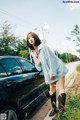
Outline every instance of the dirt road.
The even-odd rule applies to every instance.
[[[80,61],[76,61],[78,62],[74,62],[67,64],[66,65],[69,71],[68,72],[66,76],[65,86],[66,85],[70,82],[71,77],[72,79],[75,72],[77,65],[80,65]]]

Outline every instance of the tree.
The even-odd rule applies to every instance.
[[[21,41],[21,42],[18,43],[17,50],[17,55],[18,55],[22,57],[26,58],[30,60],[29,48],[28,47],[25,39],[24,39],[22,40]],[[19,41],[20,41],[20,40],[19,40]]]
[[[58,53],[58,57],[65,63],[72,62],[72,61],[76,61],[80,60],[78,56],[77,58],[77,56],[70,53],[64,53],[62,54]],[[66,55],[67,55],[67,56],[66,57]]]
[[[73,37],[73,41],[75,41],[77,45],[79,48],[79,49],[76,51],[80,53],[80,33],[80,29],[78,25],[75,25],[73,30],[71,31],[71,35],[72,34],[74,38]]]
[[[16,49],[17,43],[17,37],[13,36],[15,35],[11,33],[11,26],[9,23],[8,25],[6,21],[1,27],[0,40],[0,55],[13,55]]]
[[[19,55],[22,57],[29,59],[29,57],[30,59],[29,54],[27,50],[20,50]]]

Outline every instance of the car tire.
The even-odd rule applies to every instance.
[[[6,106],[5,108],[2,109],[2,110],[0,110],[0,113],[2,114],[2,117],[5,117],[5,119],[4,120],[20,120],[20,117],[18,111],[14,107],[11,106]],[[3,116],[4,115],[4,116]],[[3,118],[2,119],[3,119]]]

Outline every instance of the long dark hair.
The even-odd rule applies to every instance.
[[[29,40],[30,36],[32,36],[33,37],[35,41],[35,45],[36,47],[40,45],[41,43],[41,41],[37,34],[33,32],[29,32],[27,35],[27,46],[32,50],[34,50],[33,46],[30,44],[28,40]]]

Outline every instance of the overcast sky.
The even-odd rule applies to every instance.
[[[72,2],[71,3],[67,2],[70,0],[21,0],[23,1],[17,0],[0,0],[0,24],[4,23],[4,21],[7,21],[12,26],[14,34],[23,38],[26,38],[27,33],[31,31],[33,31],[37,33],[40,37],[42,40],[42,28],[44,28],[45,29],[44,36],[47,42],[45,43],[53,50],[57,50],[57,51],[62,53],[65,52],[70,52],[70,53],[78,55],[77,51],[75,50],[79,48],[72,42],[67,40],[66,37],[70,37],[71,36],[70,34],[76,24],[80,27],[80,0],[75,0],[78,3],[74,3],[74,0],[72,0]]]

